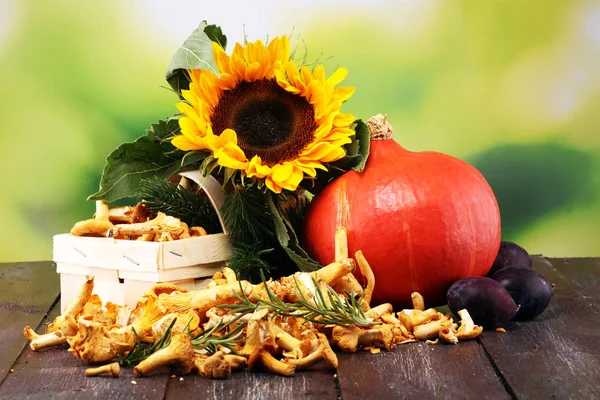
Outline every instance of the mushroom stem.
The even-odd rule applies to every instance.
[[[367,280],[367,284],[364,290],[363,295],[363,311],[367,311],[370,307],[370,303],[375,284],[375,277],[373,272],[369,264],[363,254],[361,250],[360,250],[355,253],[355,258],[358,265],[361,273]]]
[[[277,374],[284,376],[293,376],[297,366],[277,360],[269,351],[272,346],[266,343],[263,343],[257,348],[253,352],[248,361],[248,366],[251,371],[253,371],[261,367],[263,367]]]
[[[225,354],[224,357],[227,362],[230,366],[232,370],[239,370],[245,368],[247,365],[247,360],[245,357],[239,356],[232,354]]]
[[[439,332],[439,337],[442,341],[453,344],[457,344],[458,343],[458,339],[454,332],[449,328],[448,327],[441,329]]]
[[[418,292],[415,292],[411,293],[411,298],[413,305],[413,309],[421,311],[425,311],[425,307],[424,300],[423,296],[419,293]]]
[[[353,272],[355,268],[355,264],[354,260],[349,258],[342,260],[333,262],[316,271],[311,272],[308,274],[318,282],[322,281],[330,286],[334,286],[340,279],[349,273]]]
[[[290,359],[285,362],[295,366],[299,370],[305,369],[317,363],[323,359],[323,347],[324,346],[320,345],[317,350],[307,356],[303,358],[297,359]]]
[[[335,261],[341,261],[348,258],[348,247],[347,232],[345,226],[340,226],[335,233]]]
[[[30,341],[30,348],[34,351],[36,351],[55,346],[60,344],[67,343],[67,338],[64,336],[58,336],[55,332],[47,333],[42,335],[38,335],[31,327],[28,326],[24,328],[24,334]]]
[[[377,318],[381,318],[383,315],[390,314],[393,312],[393,306],[389,303],[384,303],[372,308],[366,312],[366,316],[373,319]]]
[[[461,318],[461,323],[456,333],[456,337],[460,340],[466,340],[473,339],[479,336],[482,332],[483,328],[474,324],[472,318],[466,309],[461,310],[457,312]]]
[[[113,377],[118,377],[120,373],[120,367],[118,362],[114,362],[109,364],[94,368],[89,368],[85,370],[85,376],[90,377],[97,376],[105,373],[109,373]]]
[[[291,351],[295,348],[300,346],[303,342],[281,329],[276,335],[275,339],[277,345],[287,351]]]
[[[431,321],[427,323],[420,325],[414,327],[413,333],[415,337],[419,340],[431,340],[439,336],[439,331],[444,328],[452,324],[452,321],[445,318]]]
[[[94,217],[95,219],[108,221],[109,219],[109,211],[108,202],[104,200],[97,200],[96,203],[96,211]]]
[[[197,291],[193,291],[186,293],[173,293],[169,295],[161,294],[159,297],[159,303],[169,312],[185,312],[191,309],[195,309],[199,314],[205,312],[209,309],[218,305],[237,301],[236,295],[242,295],[242,289],[245,295],[249,295],[253,287],[248,281],[240,281],[216,286],[203,290]]]

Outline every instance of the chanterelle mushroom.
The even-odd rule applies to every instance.
[[[264,343],[257,347],[250,356],[248,362],[248,366],[251,371],[261,369],[261,367],[280,375],[287,376],[291,376],[295,374],[296,366],[277,360],[270,352],[275,350],[270,343]]]
[[[194,348],[190,336],[185,333],[172,335],[171,343],[166,347],[157,351],[144,360],[133,369],[136,376],[145,376],[157,369],[166,366],[175,366],[183,374],[188,374],[194,366]]]
[[[217,351],[212,355],[205,359],[196,362],[196,366],[199,370],[199,374],[203,376],[215,379],[226,379],[230,377],[232,372],[232,368],[230,364],[225,357],[224,353],[221,351]]]
[[[149,297],[143,309],[142,315],[129,326],[107,326],[92,321],[76,320],[69,315],[68,322],[68,328],[72,333],[67,339],[70,346],[69,351],[86,362],[95,363],[110,361],[119,355],[131,350],[136,340],[134,329],[142,340],[151,340],[151,332],[153,324],[160,320],[166,313],[157,305],[154,297]]]
[[[53,321],[48,327],[45,334],[41,335],[36,334],[34,330],[28,326],[24,328],[24,334],[30,341],[30,348],[35,351],[61,344],[67,342],[67,334],[63,334],[63,331],[68,328],[66,321],[70,319],[76,319],[92,295],[94,284],[94,277],[87,276],[86,281],[82,286],[75,298],[70,302],[64,312]]]
[[[332,340],[337,346],[341,350],[345,352],[355,352],[358,346],[359,334],[361,330],[357,326],[353,325],[346,326],[342,325],[336,325],[332,332]]]
[[[464,309],[457,312],[461,318],[460,325],[456,333],[456,337],[460,340],[466,340],[473,339],[479,336],[483,332],[483,327],[475,325],[470,315],[466,309]]]

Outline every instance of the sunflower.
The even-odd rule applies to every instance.
[[[284,189],[294,191],[305,177],[315,177],[318,169],[327,171],[325,164],[345,157],[344,145],[351,142],[354,131],[350,126],[355,120],[354,115],[341,113],[341,105],[355,92],[353,87],[336,87],[347,75],[346,68],[339,68],[327,79],[323,66],[317,66],[312,71],[306,66],[299,67],[290,57],[290,44],[286,36],[274,38],[266,47],[260,40],[243,46],[237,43],[230,57],[219,44],[213,43],[213,55],[219,70],[219,76],[208,70],[189,70],[190,81],[189,90],[182,90],[183,100],[176,105],[183,115],[179,120],[181,134],[173,138],[172,144],[183,151],[198,150],[208,151],[220,166],[241,172],[243,176],[263,181],[272,192],[279,193]]]

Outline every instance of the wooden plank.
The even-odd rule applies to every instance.
[[[242,400],[275,399],[288,400],[301,398],[313,400],[320,399],[337,399],[337,395],[334,376],[335,370],[315,367],[309,371],[298,372],[292,377],[284,377],[266,373],[234,372],[232,378],[227,380],[213,380],[198,376],[185,376],[182,382],[179,377],[171,380],[168,387],[166,399],[179,399],[188,397],[190,393],[195,393],[197,397],[218,400],[238,399]]]
[[[28,341],[23,335],[23,328],[28,325],[34,328],[38,326],[57,299],[59,292],[59,278],[51,262],[33,262],[29,263],[9,263],[0,265],[0,382],[5,378],[15,360]]]
[[[103,376],[88,378],[84,376],[84,371],[88,366],[67,351],[68,345],[38,352],[31,351],[29,346],[21,353],[13,367],[14,371],[7,376],[0,386],[0,398],[24,398],[33,399],[60,398],[111,399],[138,399],[153,398],[162,399],[165,393],[169,375],[167,369],[159,374],[153,374],[146,378],[135,378],[132,369],[122,369],[119,379]],[[60,308],[56,303],[46,322],[51,322],[60,312]]]
[[[600,258],[548,258],[549,262],[582,293],[585,299],[589,301],[596,310],[600,312],[600,292],[598,289],[600,286]]]
[[[339,354],[338,373],[343,400],[363,399],[376,400],[380,399],[384,400],[401,398],[412,399],[456,398],[499,399],[510,398],[491,365],[485,353],[475,340],[452,345],[428,345],[422,342],[400,345],[391,351],[373,355],[362,351],[352,354]],[[484,335],[496,335],[496,332],[485,332]]]
[[[556,285],[552,302],[546,311],[533,320],[511,324],[506,334],[483,336],[481,341],[501,374],[519,399],[562,398],[575,398],[588,399],[600,397],[600,345],[600,333],[597,329],[600,325],[600,315],[569,280],[556,270],[551,263],[541,257],[534,257],[534,268]]]

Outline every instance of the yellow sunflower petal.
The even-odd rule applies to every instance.
[[[219,136],[220,140],[220,144],[223,146],[227,143],[232,143],[236,145],[237,145],[237,136],[236,132],[232,129],[225,129]]]
[[[336,88],[333,94],[331,101],[333,101],[340,100],[345,101],[351,97],[355,91],[355,87],[345,86],[347,87],[342,87]]]
[[[248,162],[244,153],[243,150],[236,145],[231,142],[226,144],[222,147],[218,149],[214,152],[214,156],[220,166],[241,170],[245,170],[248,164]]]
[[[231,64],[230,59],[223,48],[216,42],[212,42],[213,56],[219,70],[221,74],[226,73],[231,74]]]
[[[271,176],[267,176],[265,180],[265,183],[268,188],[275,193],[281,193],[282,189],[282,187],[276,184],[273,180]]]
[[[341,148],[335,146],[327,142],[320,142],[316,143],[312,146],[307,147],[300,155],[302,157],[320,161],[325,162],[329,162],[334,161],[341,158],[345,155],[345,150]]]
[[[260,179],[264,178],[269,175],[271,175],[271,169],[269,166],[263,165],[260,156],[255,155],[250,161],[248,166],[246,170],[247,177],[255,177]]]
[[[344,80],[348,73],[348,70],[345,68],[339,68],[327,79],[327,83],[333,85],[331,86],[336,86]]]
[[[277,164],[272,167],[272,179],[276,182],[281,185],[281,182],[285,182],[291,175],[293,171],[293,164],[289,162],[285,162],[281,164]]]
[[[274,38],[269,44],[267,48],[271,56],[271,59],[274,64],[277,60],[283,63],[288,61],[290,57],[290,44],[288,39],[285,35],[280,38],[278,37]]]
[[[318,66],[314,68],[312,75],[313,79],[321,81],[323,84],[325,81],[325,73],[324,66],[320,65],[318,65]]]
[[[184,151],[197,150],[197,144],[192,141],[186,137],[182,135],[178,135],[173,138],[171,142],[175,147]]]
[[[349,114],[340,114],[336,115],[333,121],[333,125],[337,127],[346,127],[351,125],[356,119],[355,115]]]

